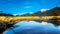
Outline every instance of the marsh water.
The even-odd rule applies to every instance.
[[[9,30],[3,33],[5,34],[60,34],[60,26],[57,26],[57,27],[53,24],[44,22],[40,23],[33,21],[21,21],[23,22],[19,22],[16,24],[14,25],[18,25],[18,27],[10,29],[7,29]],[[12,31],[12,29],[13,29],[13,30]]]

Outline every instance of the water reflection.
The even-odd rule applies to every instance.
[[[19,25],[19,27],[13,28],[14,29],[14,31],[11,30],[10,28],[7,32],[5,32],[5,34],[15,34],[18,33],[18,34],[60,34],[60,26],[56,27],[53,24],[49,23],[47,24],[43,22],[43,24],[42,23],[39,23],[34,21],[23,21],[16,24],[15,25]],[[16,31],[14,32],[14,31]],[[15,32],[17,32],[15,33]],[[44,25],[45,24],[45,25]]]

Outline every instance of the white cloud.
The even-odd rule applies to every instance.
[[[31,8],[31,6],[27,6],[24,8]]]
[[[33,12],[30,12],[30,14],[33,14]]]
[[[46,11],[50,9],[41,9],[41,12],[45,12]]]
[[[17,14],[13,14],[14,16],[18,15],[22,15],[19,13],[15,13]]]
[[[13,14],[14,16],[18,15],[22,15],[28,13],[26,12],[22,13],[19,13]]]
[[[18,14],[13,14],[15,16]]]

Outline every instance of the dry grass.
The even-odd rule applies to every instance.
[[[8,22],[13,21],[11,23],[22,21],[27,20],[46,20],[53,19],[53,17],[55,17],[60,18],[60,16],[40,16],[42,17],[36,16],[11,16],[13,17],[9,16],[0,16],[0,21],[3,22]]]

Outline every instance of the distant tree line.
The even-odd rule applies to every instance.
[[[3,13],[3,11],[0,11],[0,16],[14,16],[11,14]]]

